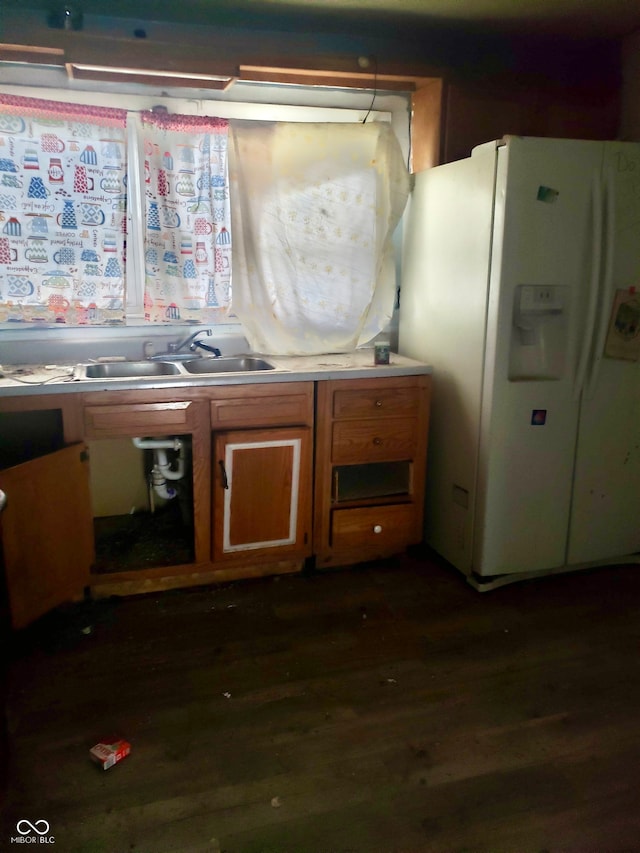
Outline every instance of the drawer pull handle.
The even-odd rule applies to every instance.
[[[382,400],[378,400],[374,403],[377,408],[381,408],[383,405],[383,404]]]
[[[377,524],[373,526],[373,532],[376,534],[380,534],[382,531],[382,526],[378,524]]]
[[[377,437],[373,438],[373,444],[377,446],[379,446],[382,444],[382,440],[380,437]]]

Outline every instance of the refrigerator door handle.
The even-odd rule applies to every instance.
[[[588,294],[587,314],[581,344],[577,368],[574,380],[573,395],[574,400],[578,400],[583,390],[595,328],[602,260],[603,222],[603,191],[601,179],[599,173],[594,173],[592,183],[592,260]]]
[[[613,284],[615,245],[615,200],[615,179],[610,168],[605,174],[605,194],[606,216],[605,243],[605,264],[604,274],[599,294],[597,328],[592,352],[591,363],[587,385],[587,397],[591,397],[594,393],[597,382],[608,329],[610,312],[610,300],[613,294],[612,288]]]

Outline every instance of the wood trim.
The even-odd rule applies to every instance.
[[[40,64],[45,63],[51,65],[63,65],[65,51],[61,48],[31,45],[0,43],[0,61],[13,62],[36,63]]]
[[[155,42],[150,40],[109,36],[96,36],[81,32],[57,32],[55,39],[63,49],[66,63],[85,65],[102,66],[106,69],[116,67],[129,67],[134,63],[137,70],[141,72],[148,70],[164,72],[170,78],[173,72],[193,74],[214,75],[232,78],[237,76],[237,62],[212,51],[209,46],[190,43],[187,50],[181,43]]]
[[[192,439],[192,469],[193,491],[194,536],[195,563],[205,563],[211,559],[211,490],[210,486],[211,470],[211,446],[209,426],[209,415],[206,402],[193,403],[189,410],[189,421]]]
[[[143,578],[139,571],[126,572],[115,574],[93,575],[90,580],[90,587],[93,597],[125,596],[205,585],[300,572],[304,566],[304,559],[293,559],[274,562],[265,562],[261,560],[255,563],[244,563],[240,565],[208,563],[206,565],[175,567],[145,571]]]
[[[216,79],[215,75],[191,74],[187,72],[174,73],[127,66],[126,70],[93,66],[89,67],[73,62],[67,62],[65,65],[69,79],[128,84],[133,83],[155,86],[194,86],[200,89],[209,89],[217,91],[225,91],[231,87],[237,78],[230,76],[226,76],[222,79]]]
[[[334,390],[332,381],[318,382],[317,394],[315,452],[315,486],[313,548],[314,555],[327,551],[330,538],[330,519],[332,495],[332,473],[331,454],[332,432],[332,403]]]
[[[442,161],[442,145],[441,136],[443,91],[444,85],[442,79],[422,80],[422,84],[412,93],[411,150],[410,172],[415,173],[420,172],[437,165]]]
[[[412,92],[424,83],[424,78],[398,74],[376,73],[371,70],[363,71],[295,67],[291,65],[283,67],[240,64],[239,69],[239,77],[240,81],[294,84],[311,86],[344,87],[359,89]],[[369,58],[364,58],[368,62]]]

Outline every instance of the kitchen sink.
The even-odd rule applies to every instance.
[[[162,377],[181,377],[185,379],[189,376],[255,372],[275,369],[273,365],[261,358],[248,355],[226,357],[196,357],[186,360],[173,361],[166,360],[116,361],[76,365],[73,377],[77,380],[123,379],[140,380]]]
[[[236,357],[204,358],[194,359],[183,363],[184,370],[191,374],[213,374],[237,372],[249,372],[267,370],[271,370],[275,367],[268,362],[258,357],[248,356],[238,356]]]
[[[177,364],[169,362],[139,361],[124,361],[120,362],[109,362],[85,365],[84,372],[87,379],[100,378],[134,378],[153,377],[171,375],[177,375],[181,372]]]

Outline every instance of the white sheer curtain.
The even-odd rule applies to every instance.
[[[379,333],[391,319],[395,297],[395,272],[392,237],[409,195],[409,178],[397,140],[388,124],[267,123],[230,121],[229,154],[232,224],[234,234],[232,308],[243,325],[253,350],[273,354],[312,354],[349,351]]]

